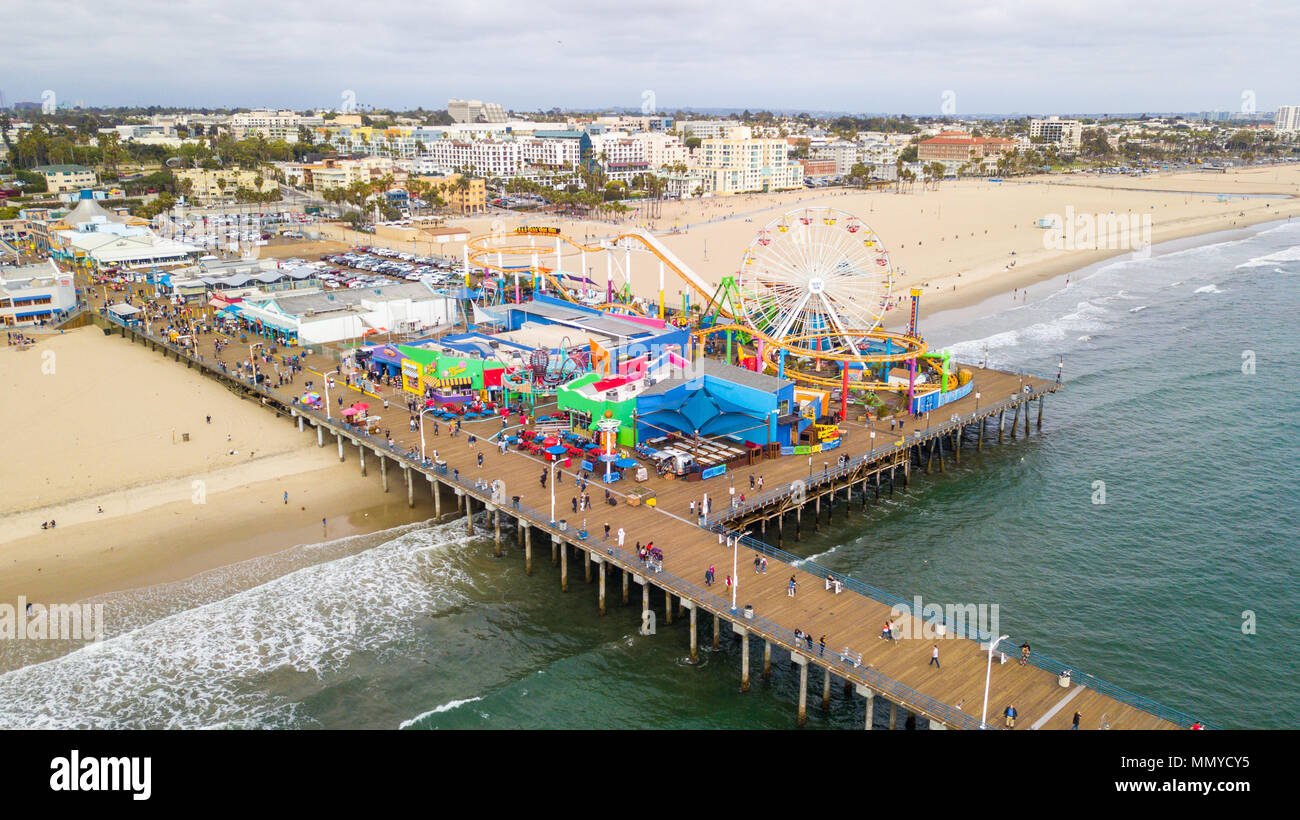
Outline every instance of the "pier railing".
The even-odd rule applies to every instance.
[[[1006,398],[978,407],[967,413],[953,414],[950,418],[937,423],[930,423],[927,427],[910,431],[891,431],[888,436],[889,442],[875,447],[860,456],[852,457],[847,463],[832,465],[809,474],[808,479],[799,479],[805,487],[818,487],[852,473],[862,466],[871,464],[937,436],[943,435],[1023,402],[1036,398],[1049,391],[1039,388],[1023,394],[1018,393]],[[745,499],[744,503],[715,510],[707,517],[724,521],[761,509],[794,493],[797,483],[792,482]]]
[[[909,706],[950,726],[971,729],[988,728],[979,719],[890,678],[867,666],[860,666],[830,651],[816,659],[847,679],[858,679],[881,695]],[[829,569],[718,523],[701,523],[702,528],[723,538],[738,538],[740,545],[823,578],[831,574],[850,590],[892,607],[912,605],[908,600]],[[248,384],[249,388],[276,400],[300,414],[335,426],[339,421],[324,411],[298,403],[266,385],[258,385],[239,368],[222,368],[191,350],[146,332],[138,321],[134,325],[105,310],[99,315],[212,372]],[[1128,691],[1035,651],[1027,662],[1059,676],[1068,672],[1071,681],[1185,728],[1195,722],[1191,716]],[[785,648],[811,658],[819,652],[816,648],[802,648],[793,632],[756,614],[749,618],[736,611],[739,620]],[[730,601],[675,575],[650,572],[670,582],[679,591],[717,613],[730,612]],[[393,458],[407,461],[415,468],[429,468],[432,463],[364,431],[348,429],[346,434],[366,441],[372,449],[385,451]],[[854,467],[876,460],[910,444],[880,446],[846,464],[828,468],[814,474],[809,481],[821,481],[851,472]],[[927,437],[956,428],[1015,403],[1020,394],[929,428]],[[562,534],[618,559],[631,568],[641,565],[637,556],[600,540],[566,531]],[[963,623],[951,623],[941,614],[937,620],[955,635],[987,644],[993,636]],[[490,495],[490,490],[450,471],[440,479],[459,485],[464,490]],[[1011,658],[1018,657],[1019,647],[1005,640],[993,649]],[[538,522],[549,522],[549,516],[522,503],[517,507]],[[791,493],[790,484],[762,495],[770,499]],[[511,511],[512,504],[496,505]],[[1048,391],[1039,388],[1031,397]],[[1200,721],[1208,729],[1219,728]],[[747,510],[759,502],[743,505]],[[739,513],[733,508],[727,518]]]
[[[722,524],[714,523],[706,528],[724,538],[738,538],[741,545],[822,578],[832,576],[841,582],[845,588],[892,607],[907,607],[907,611],[914,617],[942,625],[953,635],[979,642],[985,649],[994,636],[963,621],[950,620],[943,614],[932,616],[910,611],[914,602],[867,584],[734,530],[730,530]],[[1191,726],[1195,719],[1187,714],[1126,690],[1080,670],[1076,667],[1037,652],[1032,652],[1027,662],[1059,677],[1068,674],[1073,685],[1081,685],[1185,728]],[[1020,648],[1008,640],[993,647],[995,652],[1005,653],[1010,658],[1019,658]],[[1218,728],[1202,722],[1206,728]]]

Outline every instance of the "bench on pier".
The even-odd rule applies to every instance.
[[[831,576],[827,576],[825,579],[825,590],[834,590],[835,594],[840,594],[843,590],[843,584],[841,580]]]
[[[862,660],[862,654],[859,652],[853,652],[848,647],[844,647],[838,653],[839,659],[843,662],[851,664],[855,668],[861,666]]]

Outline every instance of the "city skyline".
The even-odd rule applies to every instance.
[[[161,15],[149,0],[127,0],[113,17],[61,34],[57,47],[44,37],[15,41],[0,59],[6,101],[39,101],[44,91],[94,107],[124,106],[338,108],[349,100],[364,108],[439,109],[450,96],[490,100],[516,111],[617,108],[639,110],[726,109],[868,112],[963,116],[1033,113],[1090,114],[1193,111],[1263,112],[1296,102],[1285,49],[1238,47],[1296,26],[1300,13],[1281,3],[1256,4],[1247,15],[1228,16],[1205,2],[1132,5],[1106,0],[1081,8],[1042,8],[1016,2],[981,8],[946,0],[922,8],[869,9],[832,1],[791,14],[772,2],[741,12],[678,2],[622,5],[615,21],[597,4],[581,3],[570,9],[505,4],[436,10],[399,0],[377,14],[333,2],[265,6],[234,0],[217,11],[170,7]],[[34,2],[19,0],[6,8],[5,27],[14,31],[41,12]],[[72,2],[69,19],[89,18],[93,4]]]

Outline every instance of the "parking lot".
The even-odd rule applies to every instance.
[[[328,269],[320,275],[323,286],[330,289],[371,287],[389,283],[393,280],[424,282],[432,286],[449,286],[463,283],[462,275],[456,259],[448,257],[426,257],[379,247],[356,247],[346,253],[321,256],[321,261],[337,267]]]

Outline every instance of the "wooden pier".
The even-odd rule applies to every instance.
[[[1193,719],[1037,654],[1022,666],[1012,639],[995,647],[988,687],[986,724],[980,722],[990,655],[986,641],[957,636],[951,626],[943,637],[884,641],[880,631],[899,599],[847,578],[841,591],[828,589],[824,571],[779,549],[784,538],[840,516],[850,517],[884,494],[905,491],[916,470],[940,472],[967,452],[1041,430],[1044,398],[1060,387],[1056,380],[972,368],[979,391],[932,413],[933,419],[907,419],[901,431],[885,423],[848,422],[845,445],[821,454],[766,459],[745,470],[764,477],[762,492],[737,485],[734,504],[727,477],[700,482],[650,476],[657,506],[627,506],[622,495],[633,483],[604,484],[596,474],[588,480],[594,510],[572,513],[578,471],[560,468],[511,448],[502,455],[490,438],[501,430],[500,418],[465,422],[461,437],[434,436],[426,423],[426,449],[446,462],[445,472],[419,458],[419,434],[408,430],[404,396],[382,389],[393,401],[386,418],[394,443],[361,433],[322,412],[291,403],[303,380],[283,391],[252,387],[248,380],[96,312],[95,324],[205,371],[294,422],[320,446],[334,445],[341,461],[355,454],[361,473],[376,466],[387,491],[395,469],[412,506],[418,493],[431,492],[439,520],[447,503],[485,524],[496,555],[504,557],[512,518],[516,534],[513,548],[533,575],[535,549],[549,548],[562,590],[571,589],[570,568],[581,560],[583,584],[598,587],[595,611],[605,615],[613,591],[622,603],[640,601],[644,632],[679,619],[688,621],[690,656],[697,659],[699,615],[711,616],[711,646],[718,648],[724,624],[743,649],[737,686],[749,690],[752,640],[762,641],[761,675],[770,674],[774,648],[801,669],[796,724],[805,722],[809,667],[821,668],[822,706],[828,706],[834,680],[865,699],[865,727],[871,727],[875,710],[889,708],[889,728],[899,725],[899,710],[927,718],[931,728],[1004,728],[1003,711],[1012,704],[1018,713],[1015,729],[1068,729],[1076,710],[1083,715],[1080,729],[1171,729],[1189,725]],[[661,572],[653,572],[637,559],[634,545],[651,541],[665,553]],[[308,356],[308,368],[327,373],[337,366],[329,356]],[[699,508],[705,492],[714,503],[707,519],[690,516],[691,501]],[[349,403],[361,397],[340,381],[330,392]],[[736,561],[736,610],[723,583]],[[756,553],[767,555],[767,572],[754,571]],[[925,628],[913,613],[910,634],[920,636]],[[603,503],[606,488],[619,497],[617,507]],[[708,566],[718,568],[713,586],[704,585]],[[212,350],[210,337],[199,339],[200,350]],[[743,533],[773,537],[777,546]],[[468,445],[468,433],[478,436],[477,447]],[[937,644],[940,664],[929,662]],[[231,358],[243,358],[235,341]],[[557,520],[551,522],[552,489]]]

